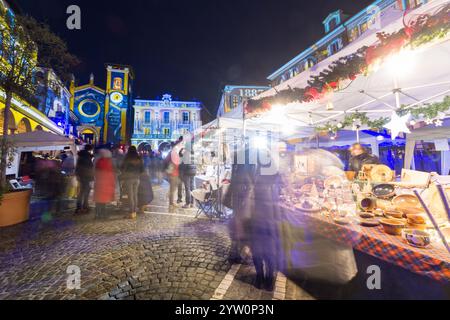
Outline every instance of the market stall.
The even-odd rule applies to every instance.
[[[304,232],[312,232],[342,245],[342,252],[348,247],[448,286],[450,282],[450,184],[447,176],[449,169],[450,95],[450,23],[448,19],[449,1],[433,1],[421,6],[412,13],[407,13],[391,8],[384,16],[381,29],[369,31],[363,39],[349,45],[339,52],[299,75],[247,102],[245,124],[274,122],[280,124],[286,132],[290,125],[295,125],[300,140],[288,166],[285,170],[281,201],[284,213],[283,218],[292,234],[284,238],[284,250],[288,255],[301,254],[308,250],[296,246],[308,244],[307,238],[295,238]],[[386,163],[363,164],[358,172],[345,172],[343,163],[331,153],[317,149],[351,145],[357,142],[370,145],[373,153],[378,154],[380,141],[392,146],[401,140],[406,144],[404,169],[399,176]],[[433,142],[437,145],[436,150],[442,151],[442,169],[438,173],[423,172],[411,170],[415,144],[419,140]],[[290,256],[290,265],[306,260]],[[313,127],[315,133],[306,132]],[[366,135],[368,131],[379,134]]]
[[[66,137],[43,131],[35,131],[35,132],[13,135],[8,138],[14,146],[16,155],[7,170],[7,175],[18,178],[20,166],[21,155],[28,152],[41,153],[47,153],[65,151],[71,151],[75,158],[77,154],[77,148],[74,140],[67,138]]]
[[[328,251],[329,245],[317,245],[321,238],[325,238],[337,245],[337,252],[344,251],[349,248],[426,278],[447,288],[450,283],[450,212],[448,208],[450,196],[450,184],[440,184],[427,173],[405,170],[399,182],[380,182],[374,174],[372,181],[348,180],[339,164],[339,160],[329,152],[317,149],[294,152],[291,156],[291,164],[289,171],[283,172],[284,178],[280,203],[282,209],[281,222],[281,241],[287,263],[286,269],[304,275],[311,279],[317,277],[324,281],[334,281],[326,270],[337,270],[348,267],[337,265],[327,267],[327,259],[319,259],[321,251]],[[441,186],[448,199],[441,197],[439,190]],[[385,169],[377,170],[375,166],[372,172],[380,172]]]

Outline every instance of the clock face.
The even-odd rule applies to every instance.
[[[111,92],[110,98],[113,103],[117,104],[121,103],[124,99],[123,95],[121,93],[117,92],[113,92],[112,94]]]
[[[78,109],[80,114],[85,117],[92,118],[98,116],[101,111],[100,105],[95,101],[93,100],[89,100],[89,99],[81,102]]]

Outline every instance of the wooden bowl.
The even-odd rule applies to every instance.
[[[414,195],[404,194],[405,195],[400,195],[395,197],[392,201],[393,206],[398,210],[403,212],[405,214],[416,214],[424,212],[424,211],[420,202],[418,198]]]
[[[406,194],[402,194],[404,195],[399,195],[395,197],[392,201],[393,205],[400,208],[409,207],[421,208],[422,207],[418,198],[414,195]]]
[[[430,234],[424,231],[408,229],[402,231],[402,236],[405,241],[412,246],[419,248],[424,248],[428,247],[431,243],[431,238]]]
[[[404,217],[404,213],[402,211],[388,210],[384,212],[384,215],[388,218],[402,219]]]
[[[392,235],[399,236],[401,235],[403,230],[406,226],[406,224],[404,221],[396,219],[380,219],[380,222],[383,227],[385,232],[388,234]]]
[[[387,184],[382,184],[375,186],[373,189],[373,193],[377,198],[384,199],[390,199],[395,196],[395,188],[393,185]]]

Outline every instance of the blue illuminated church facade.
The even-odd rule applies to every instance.
[[[77,127],[78,134],[85,142],[97,145],[110,143],[118,145],[121,144],[127,144],[130,140],[133,126],[132,89],[134,77],[132,68],[128,66],[108,64],[106,66],[106,89],[95,86],[94,77],[92,74],[88,84],[76,87],[74,79],[70,87],[72,97],[70,105],[73,112],[79,120]]]

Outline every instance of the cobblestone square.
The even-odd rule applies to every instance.
[[[20,225],[0,230],[0,299],[43,299],[47,300],[64,299],[93,299],[116,300],[131,299],[144,300],[181,300],[211,300],[232,267],[227,261],[230,243],[226,221],[212,221],[202,217],[195,219],[196,210],[188,210],[178,209],[174,212],[169,213],[166,205],[166,187],[155,187],[156,200],[136,221],[124,219],[124,213],[111,209],[106,219],[95,219],[94,215],[74,216],[71,210],[55,215],[50,215],[43,212],[36,219]],[[251,283],[254,273],[254,268],[250,266],[240,266],[239,272],[232,278],[228,277],[229,290],[223,295],[223,299],[273,299],[273,294],[255,289]],[[81,272],[81,290],[71,290],[67,288],[68,270],[69,266],[78,266]]]

